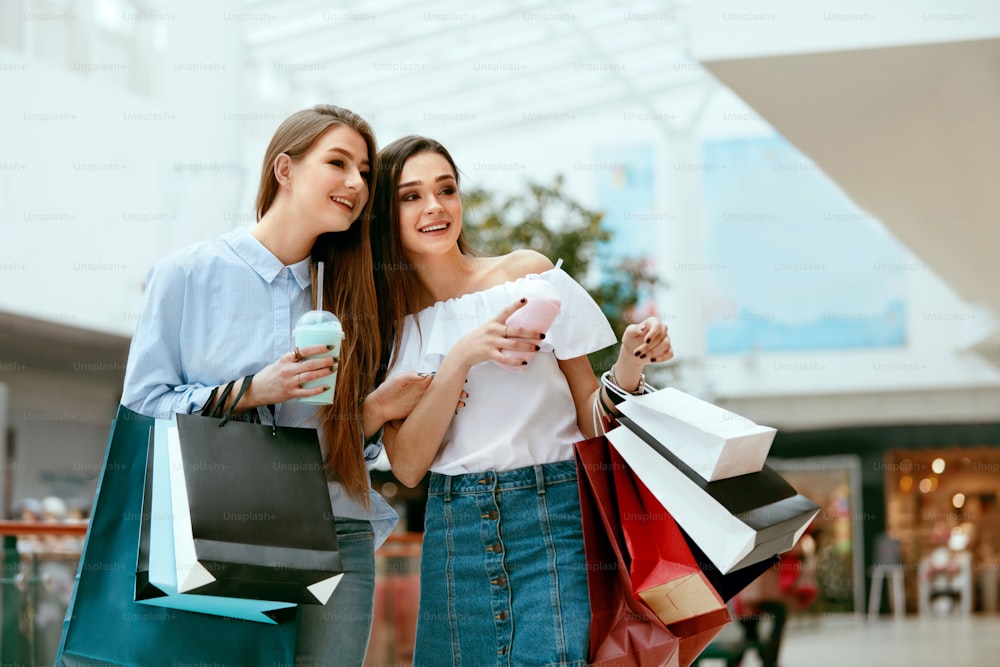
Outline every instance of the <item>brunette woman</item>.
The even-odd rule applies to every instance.
[[[404,484],[416,484],[431,470],[421,566],[421,596],[414,663],[421,665],[585,665],[588,658],[589,604],[573,443],[595,435],[594,411],[610,401],[603,393],[585,355],[617,343],[612,330],[597,304],[572,278],[538,252],[522,250],[497,258],[470,254],[464,240],[458,169],[445,147],[433,140],[409,135],[387,146],[380,154],[372,232],[377,291],[384,296],[380,310],[383,355],[390,380],[399,372],[437,373],[431,385],[407,418],[386,424],[384,442],[393,471]],[[642,368],[647,364],[673,357],[666,326],[652,318],[627,328],[610,380],[626,391],[642,391]],[[506,319],[529,300],[540,282],[548,283],[560,296],[562,310],[546,333],[507,326]],[[506,354],[511,351],[535,355],[528,361]],[[461,410],[454,409],[464,389],[468,395]]]

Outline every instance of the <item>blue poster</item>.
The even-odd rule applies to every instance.
[[[708,354],[744,353],[751,351],[787,351],[898,347],[906,340],[905,272],[920,266],[880,222],[855,206],[820,170],[781,136],[705,142],[703,146],[703,198],[705,230],[706,301],[704,307]]]

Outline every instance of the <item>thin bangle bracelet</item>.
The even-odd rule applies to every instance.
[[[635,390],[625,390],[618,381],[615,375],[615,366],[614,363],[609,371],[609,381],[623,391],[633,395],[641,395],[646,393],[646,386],[644,373],[640,373],[638,385]]]

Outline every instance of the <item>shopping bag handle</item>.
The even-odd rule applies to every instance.
[[[236,396],[231,406],[223,413],[222,408],[225,404],[237,381],[233,380],[228,383],[216,402],[215,398],[218,391],[218,387],[213,388],[207,401],[200,415],[215,418],[220,418],[219,428],[223,426],[231,419],[234,408],[239,402],[250,385],[255,374],[249,374],[243,380],[242,385]]]

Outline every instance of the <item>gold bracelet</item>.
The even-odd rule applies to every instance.
[[[641,395],[646,393],[646,386],[644,373],[640,372],[639,381],[638,385],[635,390],[625,390],[618,381],[615,375],[615,365],[613,364],[609,372],[609,380],[617,387],[623,391],[633,395]]]

